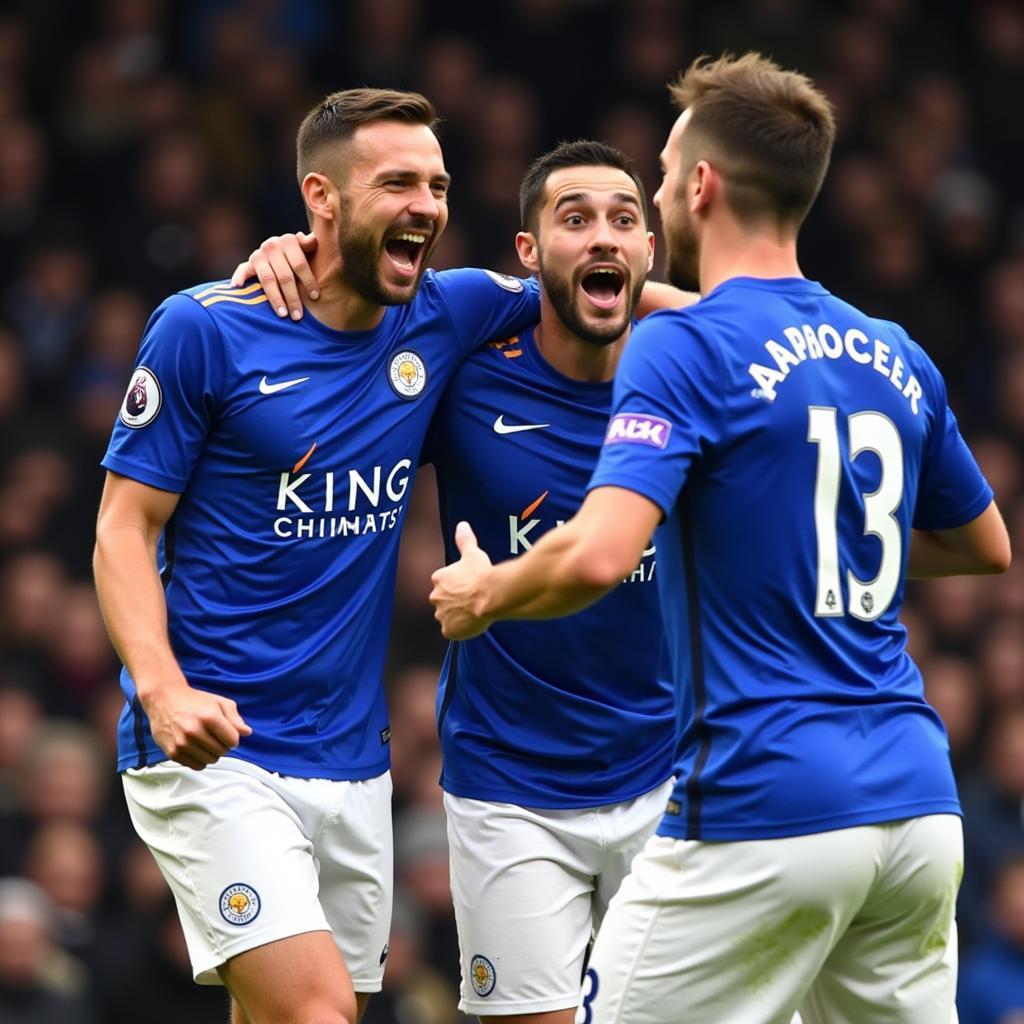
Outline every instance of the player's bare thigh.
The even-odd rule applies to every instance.
[[[364,1011],[369,994],[354,994],[350,977],[342,955],[328,932],[318,931],[293,936],[255,948],[232,958],[217,969],[221,979],[232,994],[232,1024],[307,1024],[310,1020],[322,1024],[354,1024]]]
[[[574,1024],[576,1013],[576,1007],[546,1012],[499,1016],[483,1016],[479,1018],[482,1024]]]

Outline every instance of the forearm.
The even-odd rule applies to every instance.
[[[997,567],[980,564],[976,556],[971,553],[952,547],[933,532],[912,530],[906,577],[916,579],[940,578],[957,575],[973,575],[995,573],[1001,571]]]
[[[660,309],[669,309],[682,308],[696,303],[700,298],[699,293],[684,291],[667,284],[648,280],[644,285],[637,311],[637,316],[641,318]]]
[[[144,702],[154,691],[187,684],[174,656],[168,637],[166,603],[156,563],[155,538],[147,537],[145,531],[135,524],[103,524],[98,528],[94,559],[94,572],[99,603],[112,643],[135,682],[140,699]]]
[[[573,520],[563,526],[549,532],[525,555],[493,566],[483,581],[481,600],[482,615],[489,619],[541,619],[562,617],[587,607],[609,591],[621,578],[587,547],[585,532]]]

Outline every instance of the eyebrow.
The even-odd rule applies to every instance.
[[[590,201],[591,197],[589,193],[585,192],[574,192],[562,196],[556,201],[553,211],[556,212],[563,206],[568,205],[573,205]],[[623,192],[618,192],[613,195],[614,200],[620,203],[631,205],[639,209],[640,204],[638,197],[634,194]]]
[[[406,169],[384,169],[376,176],[376,180],[380,181],[391,178],[396,178],[404,180],[418,179],[420,176],[417,172]],[[449,186],[451,182],[451,175],[445,172],[439,174],[431,175],[429,179],[432,182],[441,182]]]

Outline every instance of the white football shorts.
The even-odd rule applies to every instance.
[[[476,800],[445,794],[453,897],[459,938],[462,978],[459,1008],[468,1014],[486,1015],[537,1013],[577,1006],[584,960],[592,935],[633,860],[660,821],[671,793],[672,779],[646,794],[625,802],[579,810],[530,809],[511,804]]]
[[[808,1024],[954,1024],[957,956],[954,910],[964,860],[960,818],[945,814],[781,839],[728,842],[685,841],[657,836],[650,839],[611,905],[595,942],[576,1024],[674,1024],[690,1020],[739,1024],[788,1024],[797,1009]]]
[[[136,831],[151,850],[175,898],[197,984],[221,984],[216,968],[237,954],[282,938],[317,930],[330,930],[344,957],[357,993],[380,992],[390,925],[393,887],[390,772],[364,782],[284,777],[237,758],[225,757],[198,772],[170,761],[124,772],[122,778],[130,815]]]

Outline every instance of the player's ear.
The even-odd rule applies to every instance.
[[[539,265],[537,241],[533,233],[528,231],[520,231],[516,237],[516,247],[519,258],[524,267],[532,273],[539,273]]]
[[[647,232],[648,250],[648,258],[647,271],[649,274],[654,265],[655,245],[655,236],[653,232]]]
[[[332,180],[325,175],[317,172],[308,172],[302,181],[300,188],[306,207],[313,215],[326,220],[332,220],[336,214],[338,191]]]
[[[705,160],[700,160],[695,165],[691,175],[691,180],[687,182],[686,189],[690,212],[695,213],[705,208],[712,199],[720,184],[720,180],[714,168]]]

